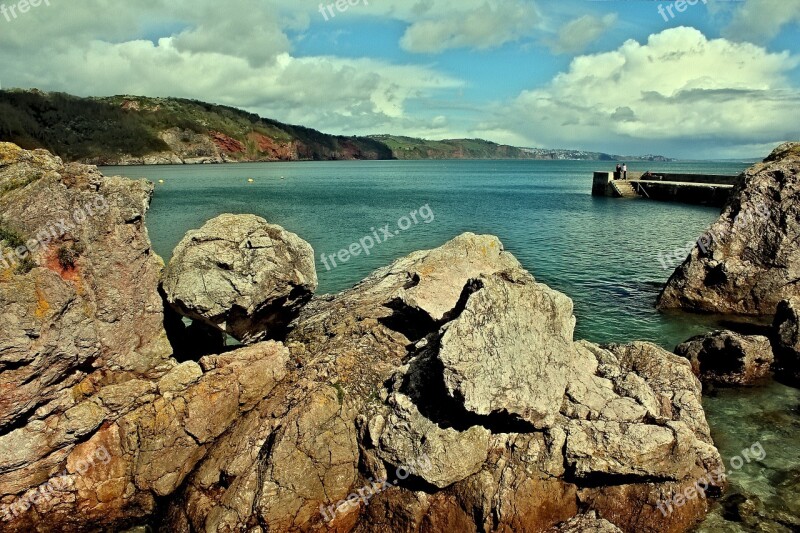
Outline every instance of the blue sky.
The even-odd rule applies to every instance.
[[[3,87],[29,87],[87,95],[133,94],[188,97],[240,107],[276,119],[339,134],[395,133],[430,138],[479,137],[520,146],[586,149],[624,154],[655,153],[686,158],[739,158],[764,156],[779,141],[800,138],[797,108],[800,101],[800,0],[698,0],[692,5],[653,0],[460,0],[355,0],[341,12],[332,2],[240,0],[224,4],[203,0],[146,0],[136,4],[111,0],[51,1],[27,12],[7,15],[11,0],[0,0],[7,9],[0,12],[0,82]]]

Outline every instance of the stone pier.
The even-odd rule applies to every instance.
[[[593,177],[592,194],[596,196],[603,196],[619,198],[631,197],[635,198],[639,197],[648,199],[705,205],[723,206],[727,200],[738,179],[738,176],[665,173],[653,173],[649,172],[642,174],[629,172],[627,180],[615,180],[615,172],[595,172]]]

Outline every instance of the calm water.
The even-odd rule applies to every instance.
[[[692,335],[710,330],[714,319],[691,316],[667,316],[654,311],[654,299],[672,271],[664,269],[657,258],[697,238],[719,214],[718,208],[591,197],[591,173],[609,164],[594,162],[522,161],[393,161],[389,162],[331,162],[112,168],[103,172],[159,181],[147,224],[156,251],[166,259],[187,230],[199,227],[207,220],[221,213],[255,213],[300,235],[316,249],[320,292],[336,292],[354,285],[373,270],[415,250],[436,247],[465,231],[495,234],[539,281],[570,295],[578,319],[576,337],[598,342],[654,341],[669,349]],[[777,496],[775,487],[799,468],[796,447],[800,435],[799,392],[774,383],[758,389],[725,391],[705,399],[709,420],[726,461],[760,439],[768,456],[758,465],[751,465],[732,475],[732,490],[757,494],[770,507],[781,506],[781,497],[800,498],[796,491]],[[328,271],[320,261],[320,254],[334,254],[388,223],[396,231],[398,219],[427,204],[436,218],[427,224],[422,221],[372,250]],[[631,163],[630,170],[738,174],[746,163]]]
[[[603,165],[594,162],[502,161],[425,161],[417,162],[334,162],[116,168],[104,171],[165,182],[158,185],[147,223],[156,251],[168,261],[174,247],[188,229],[199,227],[208,219],[225,212],[257,214],[300,235],[316,249],[321,292],[336,292],[354,285],[373,270],[415,250],[436,247],[465,231],[495,234],[537,279],[573,297],[578,322],[576,336],[598,342],[652,340],[670,347],[703,328],[695,320],[667,319],[653,309],[653,300],[669,275],[656,258],[698,237],[718,214],[720,209],[673,204],[591,197],[591,173]],[[429,225],[423,221],[373,249],[371,256],[361,255],[329,271],[321,264],[320,253],[334,254],[388,223],[395,231],[399,218],[428,204],[436,217]],[[633,166],[632,170],[669,170],[737,174],[746,164],[676,163]]]

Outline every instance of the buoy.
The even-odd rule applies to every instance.
[[[158,183],[163,184],[164,182],[163,178],[162,180],[161,178],[159,181],[158,179]]]
[[[254,179],[250,178],[248,180],[249,183],[253,183],[254,181]]]
[[[283,176],[281,176],[282,181],[284,179],[286,178]]]

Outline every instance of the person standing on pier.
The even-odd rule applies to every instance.
[[[617,180],[621,178],[621,170],[622,168],[620,164],[618,163],[617,162],[616,169],[614,179]]]
[[[622,168],[623,179],[627,180],[627,164],[625,163],[623,163]]]

